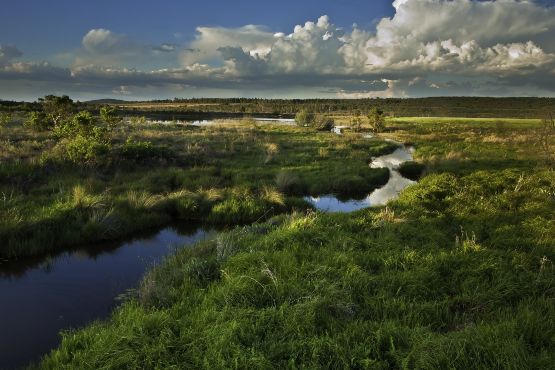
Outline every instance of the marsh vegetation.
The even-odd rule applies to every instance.
[[[273,368],[278,367],[389,368],[471,368],[544,369],[553,363],[555,324],[554,298],[555,176],[553,169],[542,160],[535,137],[540,122],[483,122],[441,119],[397,119],[388,121],[390,137],[416,145],[415,159],[427,167],[419,183],[404,190],[399,199],[382,208],[368,209],[349,214],[297,213],[276,217],[265,223],[238,228],[193,248],[181,250],[144,278],[136,297],[117,309],[109,321],[96,323],[82,331],[66,333],[61,348],[45,358],[43,368],[78,367],[86,368],[113,367]]]
[[[39,254],[55,249],[128,235],[137,230],[164,225],[178,219],[183,222],[198,221],[224,225],[254,222],[292,209],[306,209],[309,205],[295,197],[310,194],[338,193],[346,196],[366,193],[386,183],[389,176],[387,169],[370,170],[367,165],[371,157],[393,150],[395,146],[378,140],[368,141],[354,135],[348,138],[337,138],[326,132],[318,132],[311,128],[284,127],[279,125],[259,125],[248,120],[240,121],[223,121],[204,127],[174,124],[151,124],[148,120],[111,123],[103,114],[100,118],[86,112],[70,112],[63,123],[55,123],[42,111],[14,121],[2,132],[0,193],[4,195],[0,226],[1,258],[10,259]]]
[[[78,135],[59,136],[54,130],[40,131],[22,125],[23,117],[15,114],[3,128],[0,161],[2,199],[0,237],[3,259],[21,259],[83,243],[116,238],[173,222],[229,226],[214,238],[177,251],[152,269],[108,319],[78,330],[64,331],[62,344],[35,366],[46,369],[147,368],[381,368],[456,369],[472,368],[545,369],[555,361],[555,265],[555,173],[549,151],[555,143],[549,124],[539,119],[385,118],[377,131],[368,116],[341,135],[308,127],[225,120],[215,125],[154,124],[146,121],[108,123],[109,118],[72,111],[69,115],[74,128],[86,121],[106,132],[105,148],[74,160],[67,147]],[[417,181],[386,205],[347,213],[316,212],[302,197],[333,194],[341,198],[361,198],[387,183],[393,172],[388,168],[371,168],[372,158],[398,150],[398,142],[416,148],[410,162],[396,163],[399,175]],[[353,122],[353,116],[331,113],[336,125]],[[372,131],[380,133],[370,139],[363,137]]]

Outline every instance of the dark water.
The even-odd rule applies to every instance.
[[[117,297],[129,289],[135,288],[146,271],[177,248],[190,245],[207,236],[207,231],[197,228],[177,228],[171,227],[149,235],[144,235],[128,241],[77,249],[54,256],[41,259],[29,260],[19,264],[12,263],[0,265],[0,369],[18,368],[37,360],[60,343],[59,330],[78,328],[98,319],[106,318],[118,302]]]
[[[396,170],[401,163],[412,160],[412,156],[413,148],[402,146],[390,154],[374,158],[370,165],[371,168],[388,168],[390,171],[390,177],[386,185],[373,191],[365,198],[361,200],[348,200],[344,201],[339,199],[333,195],[327,195],[316,197],[305,197],[314,207],[322,211],[331,212],[352,212],[361,209],[371,207],[382,206],[391,200],[397,198],[402,190],[415,182],[404,177]]]

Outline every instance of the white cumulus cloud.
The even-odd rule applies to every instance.
[[[182,46],[171,43],[152,45],[106,29],[91,29],[82,39],[82,46],[76,53],[75,63],[69,68],[63,69],[44,62],[16,61],[22,54],[16,47],[0,46],[0,79],[15,81],[34,78],[85,86],[93,85],[112,93],[132,92],[151,88],[159,90],[166,86],[173,91],[200,88],[252,93],[280,89],[291,91],[319,91],[326,95],[335,94],[342,97],[490,94],[534,94],[555,95],[555,9],[535,1],[510,0],[394,0],[395,13],[378,21],[372,29],[353,28],[345,29],[336,25],[325,15],[288,30],[272,30],[264,26],[252,25],[232,28],[199,26],[193,40]]]

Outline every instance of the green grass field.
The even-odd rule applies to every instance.
[[[46,369],[233,368],[265,369],[278,368],[437,369],[549,369],[555,361],[555,176],[552,153],[542,151],[538,144],[539,123],[535,121],[401,118],[390,120],[384,136],[416,145],[415,159],[426,166],[425,176],[386,207],[362,210],[351,214],[333,214],[298,212],[274,217],[267,222],[238,227],[190,249],[181,250],[146,276],[136,294],[117,309],[109,320],[95,323],[84,329],[65,333],[61,346],[46,357],[38,367]],[[371,148],[353,138],[303,132],[294,128],[278,128],[263,132],[282,148],[295,141],[300,146],[275,162],[276,168],[302,168],[322,154],[328,167],[335,158],[349,156],[339,163],[353,165],[366,160]],[[141,188],[149,181],[128,178],[126,186]],[[236,163],[238,156],[230,154],[222,163]],[[257,161],[245,160],[242,170],[247,171]],[[165,142],[167,133],[160,131],[160,140]]]

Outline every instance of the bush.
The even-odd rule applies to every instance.
[[[130,123],[134,125],[142,125],[147,123],[147,118],[143,116],[132,116],[130,119]]]
[[[51,123],[48,121],[45,114],[40,112],[30,112],[27,117],[27,119],[24,123],[24,126],[34,131],[46,131],[52,127]]]
[[[11,121],[12,117],[10,114],[6,113],[0,113],[0,129],[1,129],[7,126],[10,121]]]
[[[100,116],[103,122],[104,122],[112,129],[122,122],[122,118],[117,115],[117,111],[115,107],[111,106],[105,106],[107,107],[102,107],[100,110]]]
[[[97,125],[96,119],[92,116],[91,112],[83,111],[76,114],[70,119],[60,121],[54,128],[54,133],[61,138],[74,138],[77,136],[82,136],[86,138],[94,136],[97,140],[102,138],[99,136],[105,136],[108,130],[102,130],[102,126]]]
[[[314,114],[309,112],[305,110],[298,111],[295,117],[295,121],[298,126],[310,126],[313,124],[314,120]]]
[[[83,163],[81,162],[95,163],[99,162],[101,156],[107,154],[110,148],[110,135],[107,127],[103,125],[99,125],[90,112],[83,111],[76,114],[70,119],[59,121],[54,128],[54,133],[60,138],[64,138],[61,144],[64,149],[67,159],[75,163]]]
[[[400,165],[398,170],[400,174],[404,177],[414,181],[418,180],[421,176],[425,168],[426,167],[422,164],[417,162],[412,161],[409,161],[405,162]]]
[[[83,163],[81,162],[95,163],[99,162],[100,157],[108,153],[109,151],[109,145],[97,140],[93,140],[82,135],[78,135],[78,136],[64,143],[64,147],[67,158],[74,163]]]

